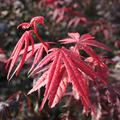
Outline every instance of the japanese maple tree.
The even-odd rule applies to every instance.
[[[44,27],[44,17],[38,16],[39,17],[35,17],[29,22],[31,23],[23,23],[18,26],[18,28],[22,27],[21,28],[26,30],[26,31],[19,40],[6,64],[6,68],[8,68],[8,77],[7,75],[8,80],[11,80],[14,75],[14,74],[18,75],[21,69],[25,63],[29,60],[34,57],[34,59],[30,69],[28,72],[29,76],[34,75],[40,76],[38,78],[38,79],[31,90],[27,93],[30,94],[38,90],[42,88],[41,87],[45,86],[45,88],[44,97],[41,105],[39,110],[41,111],[43,108],[47,100],[50,107],[51,108],[53,108],[61,99],[64,95],[69,84],[72,84],[72,89],[76,92],[82,103],[86,112],[90,109],[94,112],[94,108],[89,97],[89,82],[93,82],[95,86],[100,84],[98,83],[108,84],[107,75],[108,77],[109,70],[107,66],[101,58],[94,50],[93,47],[95,47],[109,51],[111,50],[103,44],[97,41],[94,37],[89,34],[85,34],[81,36],[78,32],[72,33],[68,33],[69,38],[66,38],[62,40],[58,40],[60,45],[61,43],[62,47],[56,48],[51,47],[52,42],[44,42],[39,33],[38,32],[38,24]],[[40,42],[35,44],[35,39],[34,41],[33,33]],[[84,55],[80,54],[81,52],[82,51],[86,52],[89,57],[89,59]],[[73,44],[69,47],[65,47],[65,44]],[[43,56],[43,52],[47,53],[45,54],[47,55]]]

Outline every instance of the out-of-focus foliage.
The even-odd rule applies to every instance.
[[[29,111],[26,106],[28,106],[28,101],[26,95],[28,91],[32,86],[32,78],[27,79],[26,74],[27,76],[27,69],[31,62],[29,62],[24,66],[17,79],[15,76],[9,84],[6,79],[5,74],[0,74],[0,80],[1,78],[0,85],[0,112],[4,120],[10,118],[14,118],[23,120],[24,119],[36,119],[65,120],[91,120],[89,119],[96,120],[100,120],[111,119],[119,120],[120,110],[119,103],[120,97],[119,93],[120,93],[119,85],[120,86],[119,78],[120,68],[120,33],[120,1],[118,0],[33,0],[1,0],[0,3],[0,47],[5,50],[4,56],[9,56],[14,47],[24,30],[16,30],[16,28],[22,21],[26,22],[35,16],[44,16],[46,19],[46,26],[43,30],[39,31],[42,38],[46,41],[50,40],[55,41],[62,39],[66,36],[68,32],[78,32],[82,34],[85,33],[89,33],[95,36],[100,41],[106,44],[114,51],[109,53],[102,51],[102,55],[106,55],[113,60],[111,65],[111,61],[106,62],[109,63],[111,68],[110,73],[110,80],[109,78],[110,85],[107,89],[113,94],[110,94],[115,99],[110,101],[109,93],[106,89],[100,89],[104,87],[99,88],[101,92],[96,94],[95,93],[95,88],[91,89],[91,100],[96,101],[97,111],[97,118],[91,118],[90,114],[86,117],[82,115],[83,111],[82,110],[80,101],[74,100],[72,93],[67,93],[62,101],[56,109],[49,110],[47,105],[41,114],[35,111],[38,109],[38,101],[41,101],[41,98],[37,99],[37,96],[40,96],[40,93],[34,95],[29,97],[31,101],[31,110]],[[21,101],[16,103],[16,95],[14,100],[13,98],[15,104],[13,106],[9,101],[9,97],[14,95],[17,91],[21,91],[22,99],[18,99]],[[2,60],[2,64],[0,64],[1,68],[0,69],[4,73],[3,67],[4,69],[3,57]],[[20,111],[20,103],[24,110]],[[41,96],[43,96],[43,91],[41,91]],[[75,98],[78,95],[74,95]],[[40,28],[42,26],[37,26]]]

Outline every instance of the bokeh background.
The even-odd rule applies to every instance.
[[[120,120],[120,0],[0,0],[0,72],[0,120],[61,120]],[[29,67],[29,64],[26,64],[23,69],[20,73],[18,77],[14,77],[9,83],[6,79],[5,63],[7,59],[10,55],[13,49],[20,37],[25,31],[21,29],[17,29],[18,25],[23,22],[29,22],[35,16],[45,16],[45,27],[37,26],[41,29],[39,32],[42,38],[46,41],[53,41],[57,42],[57,40],[67,37],[67,32],[79,32],[81,35],[85,33],[89,33],[95,37],[99,41],[105,44],[112,49],[111,54],[103,50],[97,52],[103,55],[108,59],[107,63],[110,69],[109,81],[109,85],[106,87],[101,86],[99,92],[97,93],[94,92],[94,87],[90,86],[91,88],[91,98],[94,102],[95,106],[97,106],[97,113],[96,117],[92,117],[91,114],[84,116],[81,104],[79,100],[77,100],[72,96],[68,94],[63,98],[59,105],[57,105],[54,109],[50,110],[46,104],[44,110],[39,114],[38,110],[41,100],[40,93],[35,93],[31,95],[27,96],[27,92],[32,88],[33,78],[27,78],[27,71]],[[43,94],[43,90],[41,90],[41,95]]]

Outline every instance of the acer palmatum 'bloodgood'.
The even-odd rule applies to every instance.
[[[30,94],[35,91],[39,90],[41,87],[45,86],[45,91],[43,100],[41,106],[39,110],[41,111],[43,108],[47,100],[49,101],[48,103],[51,108],[55,106],[61,99],[64,94],[65,94],[67,86],[72,83],[73,90],[74,89],[80,98],[86,112],[88,112],[89,109],[93,109],[91,102],[89,98],[89,91],[88,82],[90,81],[96,84],[100,82],[104,84],[107,84],[107,80],[108,72],[108,67],[103,61],[96,53],[92,47],[96,47],[110,51],[110,49],[103,44],[96,41],[94,37],[93,37],[89,34],[85,34],[81,36],[77,33],[68,33],[69,37],[60,41],[60,43],[65,44],[73,43],[75,44],[68,49],[62,46],[61,48],[51,48],[47,46],[50,46],[49,42],[44,42],[38,33],[37,26],[39,24],[44,25],[44,18],[40,16],[41,17],[36,17],[32,19],[30,23],[23,23],[18,26],[18,29],[20,26],[23,30],[24,29],[32,28],[32,30],[27,30],[22,36],[18,42],[12,53],[10,58],[8,59],[6,67],[7,69],[9,66],[8,73],[8,79],[12,78],[14,74],[18,75],[19,72],[23,66],[25,62],[31,58],[34,55],[34,59],[30,69],[28,73],[30,77],[32,75],[40,74],[40,76],[35,84],[28,94]],[[84,50],[90,57],[87,61],[85,56],[79,54],[81,50]],[[39,39],[41,43],[37,43],[37,44],[34,43],[34,39],[31,33],[35,34],[38,39]],[[18,58],[21,58],[19,63],[11,75],[11,73],[17,62],[19,61]],[[46,51],[46,55],[42,59],[42,54],[44,50]],[[92,64],[90,63],[90,58],[92,60]]]

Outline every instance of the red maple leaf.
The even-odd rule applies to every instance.
[[[80,37],[79,33],[69,33],[67,34],[71,37],[69,38],[64,39],[59,41],[63,43],[61,44],[75,43],[74,51],[83,50],[90,56],[93,62],[95,71],[96,71],[98,78],[105,84],[109,83],[108,82],[107,77],[108,79],[108,72],[109,70],[107,66],[104,62],[95,52],[92,48],[91,46],[97,47],[103,49],[108,50],[106,51],[110,51],[112,50],[103,44],[95,40],[96,39],[89,34],[85,34]]]
[[[34,74],[44,68],[47,67],[47,68],[40,78],[38,80],[29,93],[30,94],[35,91],[39,89],[43,86],[45,85],[46,87],[42,104],[40,108],[41,111],[47,99],[49,100],[49,105],[51,108],[55,106],[60,100],[64,94],[66,90],[68,83],[72,83],[73,86],[76,91],[80,97],[82,102],[84,106],[86,111],[88,111],[89,108],[91,108],[91,104],[88,96],[89,96],[87,83],[86,82],[86,76],[88,76],[90,80],[92,80],[94,81],[97,76],[97,75],[92,68],[92,67],[87,64],[81,58],[77,53],[67,49],[63,47],[64,48],[58,49],[52,49],[50,53],[45,56],[35,68],[32,72],[32,74]],[[49,67],[48,65],[49,63]]]
[[[100,63],[101,63],[102,66],[104,66],[104,64],[99,58],[95,52],[92,48],[91,46],[92,46],[103,49],[109,51],[110,51],[112,50],[103,44],[95,40],[96,39],[89,34],[85,34],[81,36],[80,37],[79,33],[68,33],[68,34],[70,38],[62,39],[64,40],[59,40],[62,44],[75,43],[75,49],[79,50],[83,50],[89,55],[94,58],[94,60]]]
[[[23,23],[18,26],[19,27],[17,28],[22,27],[22,29],[28,29],[30,27],[34,29],[32,30],[26,31],[19,40],[14,49],[10,57],[7,61],[6,70],[9,66],[7,78],[8,79],[10,80],[16,72],[16,74],[17,76],[19,72],[23,66],[25,62],[26,61],[30,58],[35,54],[36,54],[35,57],[31,70],[33,69],[36,64],[40,59],[42,55],[42,53],[44,47],[47,52],[48,47],[48,43],[44,43],[42,39],[39,35],[37,29],[37,25],[39,24],[44,25],[44,18],[40,16],[41,17],[35,17],[29,22],[31,23]],[[34,33],[40,41],[43,44],[36,44],[35,46],[34,41],[34,40],[32,36],[32,33]],[[10,75],[12,70],[18,60],[19,56],[21,56],[21,59],[17,67],[14,71],[12,75],[11,74],[11,78]],[[29,45],[30,43],[31,45],[31,46]],[[34,48],[35,47],[37,48]]]

